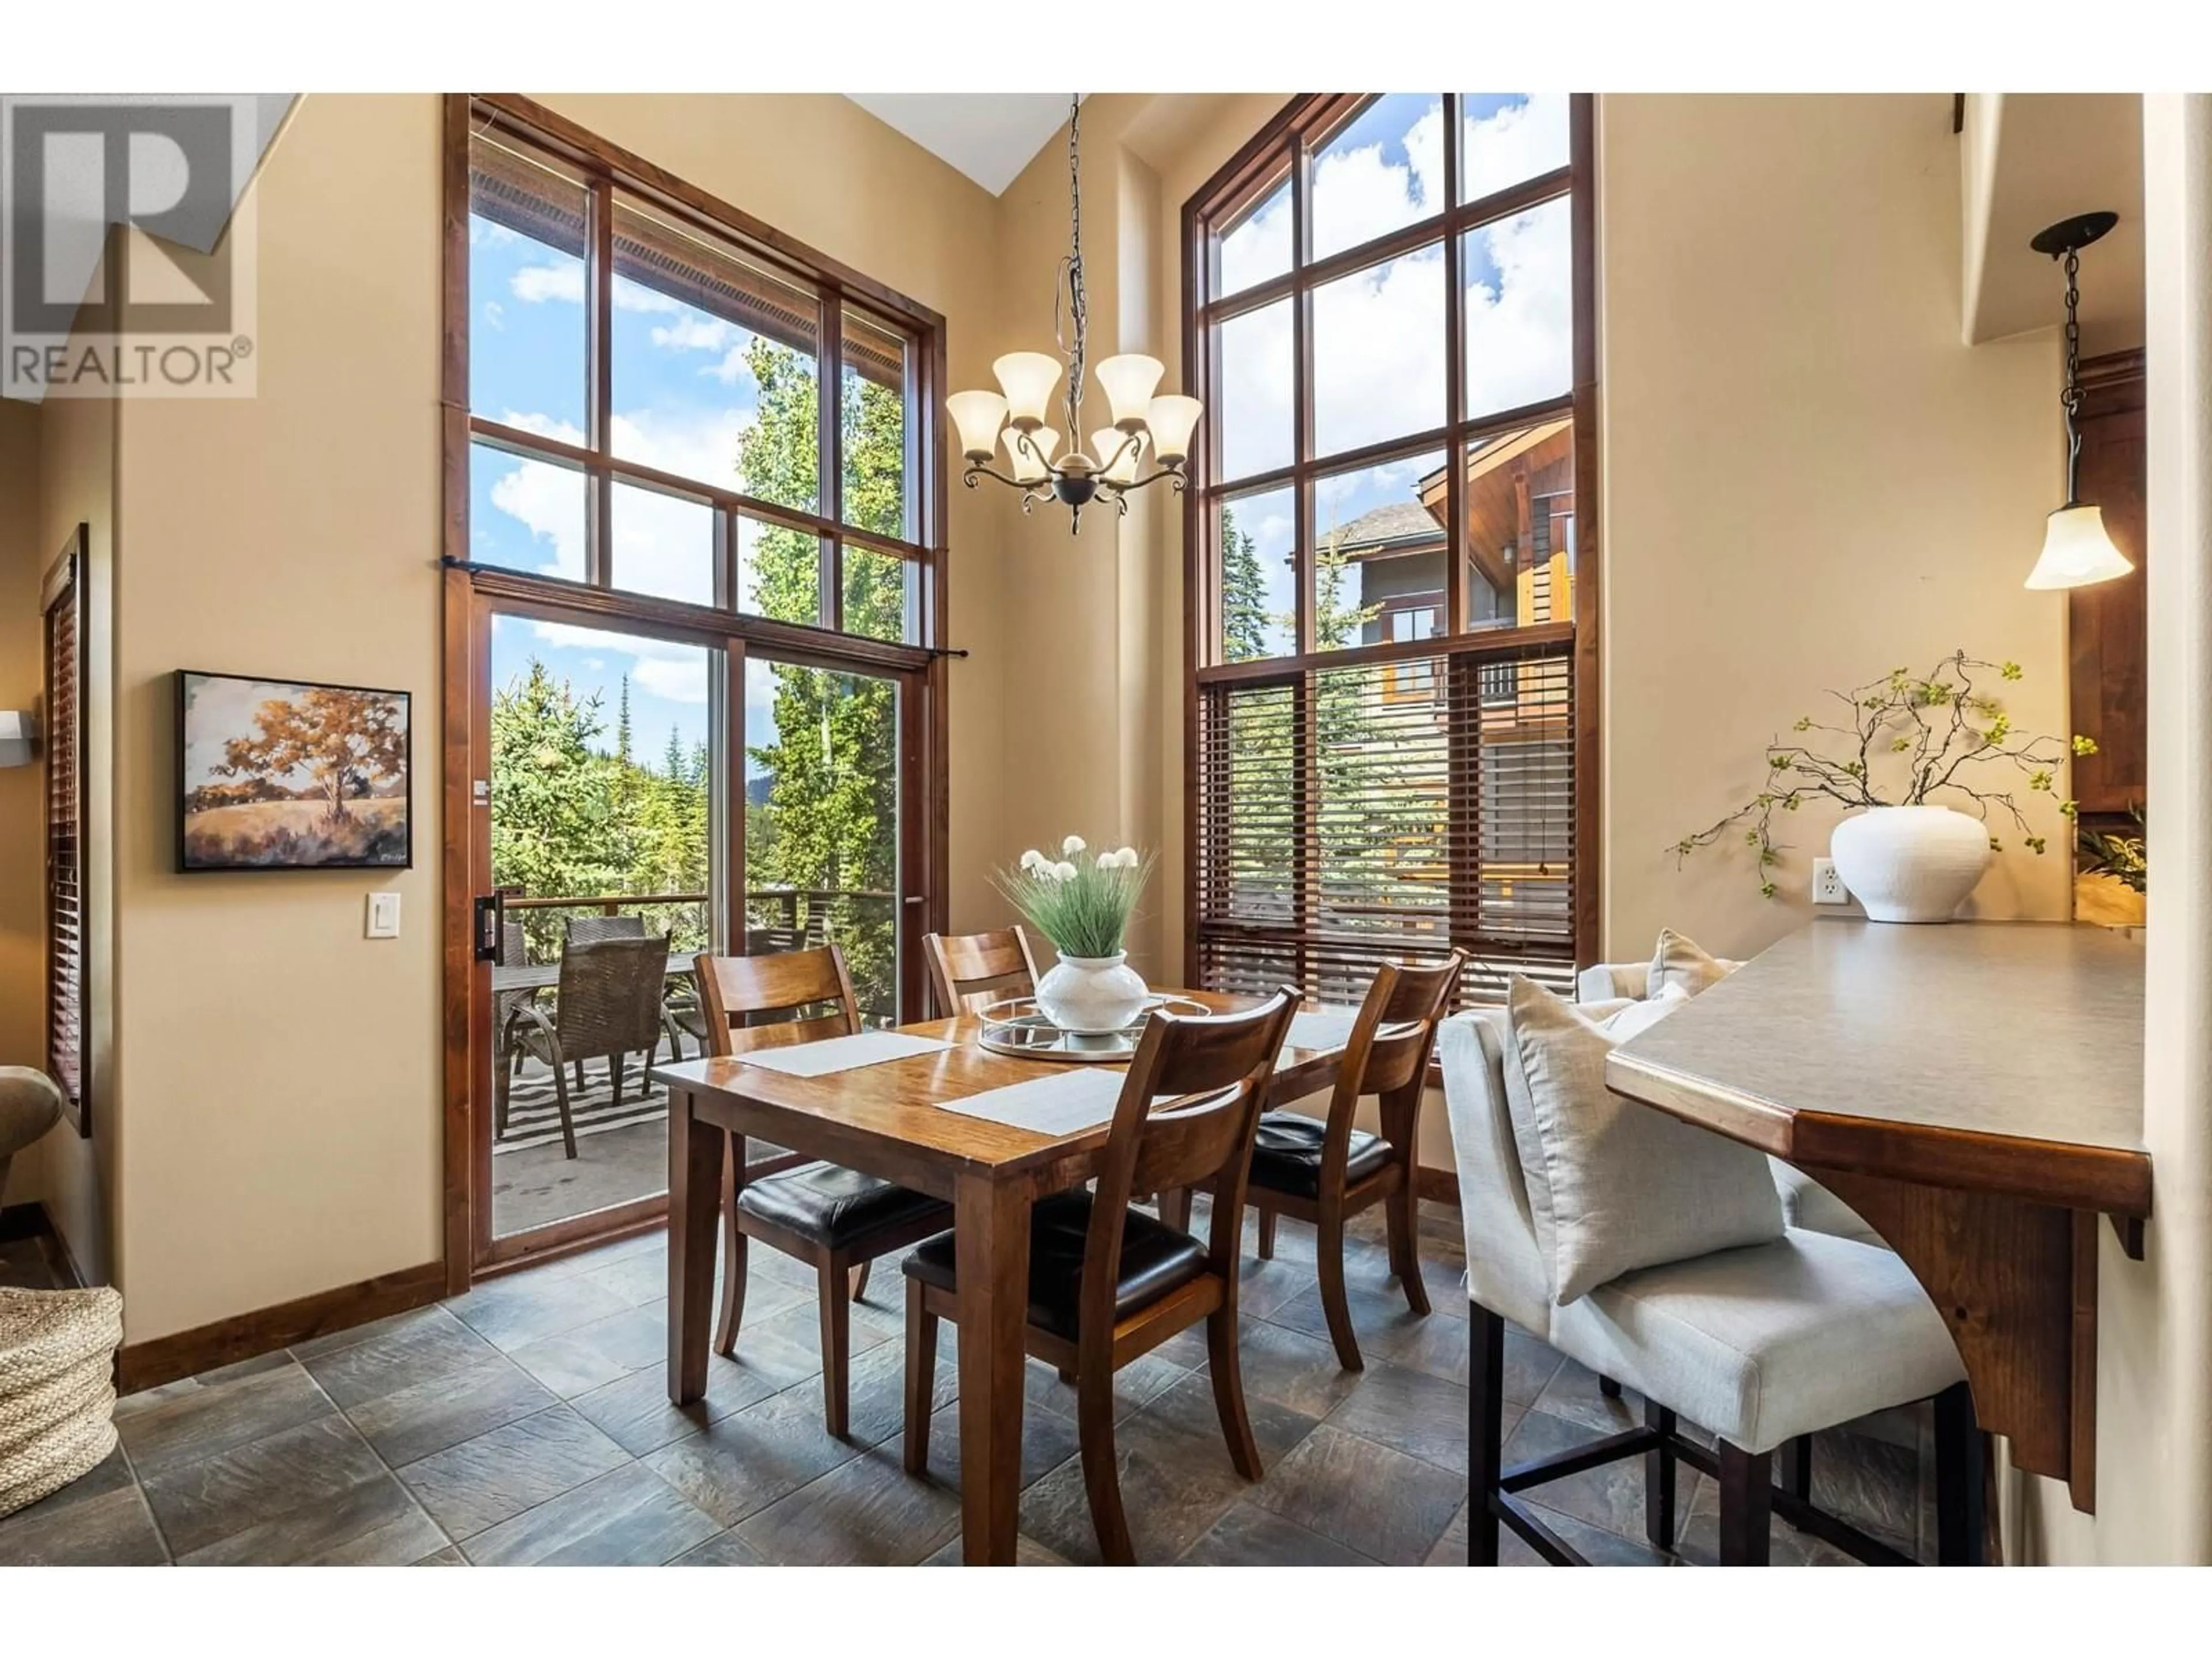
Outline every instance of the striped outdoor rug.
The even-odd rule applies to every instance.
[[[640,1097],[640,1058],[633,1055],[625,1065],[620,1103],[611,1099],[608,1062],[598,1060],[584,1061],[586,1086],[580,1091],[570,1076],[570,1108],[577,1139],[665,1118],[667,1111],[666,1091],[656,1082]],[[561,1142],[561,1122],[556,1091],[550,1070],[527,1060],[521,1073],[511,1081],[507,1133],[495,1138],[492,1150],[495,1156]]]

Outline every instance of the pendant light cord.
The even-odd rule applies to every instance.
[[[1062,263],[1065,272],[1065,295],[1055,292],[1054,335],[1069,365],[1066,398],[1068,449],[1079,450],[1084,441],[1079,422],[1087,339],[1087,298],[1082,253],[1082,208],[1079,149],[1080,94],[1072,94],[1068,147],[1071,210],[1071,253]],[[1067,322],[1074,332],[1072,346],[1063,326],[1063,304]]]
[[[2077,313],[2079,298],[2078,287],[2079,249],[2069,246],[2064,253],[2064,267],[2066,275],[2064,342],[2064,382],[2062,398],[2068,443],[2066,506],[2071,507],[2078,504],[2077,477],[2081,438],[2076,420],[2081,394],[2079,385],[2080,334]]]

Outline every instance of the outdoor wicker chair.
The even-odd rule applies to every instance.
[[[522,1060],[522,1050],[515,1041],[513,1029],[521,1007],[536,1000],[537,991],[534,988],[495,994],[495,1069],[501,1079],[495,1111],[495,1139],[506,1133],[508,1098],[506,1083]],[[503,921],[496,965],[516,968],[528,963],[525,927],[520,921],[509,920]]]
[[[605,1058],[609,1061],[613,1098],[620,1100],[624,1056],[641,1051],[646,1057],[641,1098],[652,1085],[652,1057],[665,1024],[661,1001],[669,941],[666,935],[604,938],[582,943],[572,937],[563,945],[556,1006],[551,1014],[529,1003],[519,1008],[514,1035],[523,1050],[552,1068],[567,1158],[577,1157],[567,1067],[586,1058]],[[504,1117],[507,1076],[504,1067],[498,1069],[498,1116]]]

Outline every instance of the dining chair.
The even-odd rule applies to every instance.
[[[1960,1358],[1941,1315],[1895,1253],[1850,1238],[1789,1225],[1779,1238],[1631,1271],[1561,1305],[1556,1299],[1553,1264],[1538,1237],[1531,1188],[1559,1173],[1532,1176],[1522,1161],[1504,1079],[1510,1035],[1492,1010],[1446,1020],[1437,1043],[1461,1190],[1470,1296],[1469,1565],[1498,1565],[1502,1523],[1553,1565],[1578,1565],[1582,1559],[1521,1497],[1542,1485],[1634,1455],[1645,1458],[1645,1532],[1656,1549],[1675,1547],[1677,1465],[1685,1463],[1714,1480],[1717,1496],[1717,1558],[1722,1565],[1765,1565],[1771,1515],[1868,1563],[1908,1565],[1910,1558],[1809,1502],[1796,1459],[1813,1435],[1899,1404],[1935,1400],[1938,1560],[1948,1565],[1978,1562],[1981,1550],[1979,1432]],[[1644,1425],[1510,1468],[1503,1461],[1504,1333],[1510,1322],[1604,1377],[1624,1382],[1644,1396]],[[1714,1437],[1711,1444],[1681,1431],[1686,1420]],[[1774,1483],[1776,1453],[1784,1456],[1786,1480]]]
[[[578,1157],[566,1068],[593,1057],[608,1060],[614,1101],[620,1101],[625,1054],[642,1049],[647,1059],[641,1096],[651,1086],[651,1059],[663,1028],[661,999],[669,939],[664,934],[563,941],[555,1007],[550,1013],[532,1003],[520,1004],[514,1013],[514,1037],[522,1050],[551,1067],[567,1158]],[[506,1121],[508,1067],[496,1070],[495,1121]]]
[[[732,1133],[726,1142],[723,1200],[724,1279],[714,1351],[726,1358],[735,1355],[747,1280],[748,1238],[814,1265],[817,1273],[825,1423],[830,1433],[842,1439],[848,1424],[849,1304],[862,1293],[874,1258],[911,1245],[950,1224],[951,1206],[879,1178],[790,1153],[746,1166],[743,1138]],[[832,945],[761,957],[698,956],[695,962],[710,1053],[721,1057],[854,1035],[861,1030],[857,999],[841,951]]]
[[[647,931],[644,916],[632,913],[571,917],[563,923],[563,940],[587,943],[607,938],[642,938]],[[586,1085],[582,1063],[574,1064],[574,1083],[580,1091]],[[672,1060],[680,1058],[672,1036],[670,1040]],[[618,1084],[614,1091],[617,1100],[620,1098]]]
[[[1258,1255],[1272,1257],[1276,1218],[1283,1214],[1316,1225],[1316,1264],[1322,1310],[1342,1369],[1357,1372],[1364,1367],[1350,1315],[1345,1274],[1345,1229],[1348,1218],[1378,1205],[1385,1206],[1389,1261],[1413,1314],[1425,1316],[1431,1310],[1419,1262],[1416,1132],[1425,1082],[1439,1022],[1450,1008],[1467,958],[1456,950],[1438,963],[1380,966],[1354,1020],[1324,1121],[1284,1110],[1267,1110],[1260,1119],[1251,1164],[1249,1199],[1258,1214]],[[1380,1134],[1353,1127],[1359,1102],[1370,1095],[1378,1099]]]
[[[1092,1191],[1077,1189],[1043,1199],[1032,1208],[1025,1351],[1075,1378],[1080,1453],[1090,1508],[1103,1559],[1113,1565],[1133,1565],[1134,1554],[1120,1493],[1114,1438],[1115,1372],[1186,1328],[1205,1321],[1214,1401],[1234,1468],[1249,1481],[1263,1474],[1243,1396],[1239,1366],[1237,1291],[1244,1184],[1255,1130],[1280,1047],[1301,994],[1286,988],[1251,1012],[1205,1018],[1152,1015],[1121,1087]],[[939,1320],[961,1318],[955,1237],[945,1231],[908,1255],[904,1468],[914,1475],[926,1473]],[[1136,1193],[1206,1185],[1215,1192],[1207,1243],[1130,1206]]]
[[[1039,974],[1024,929],[1019,925],[977,934],[950,937],[931,932],[921,941],[938,1012],[943,1018],[977,1012],[1000,1000],[1034,993]]]

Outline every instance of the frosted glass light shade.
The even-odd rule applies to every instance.
[[[997,358],[993,366],[1012,418],[1042,421],[1049,398],[1063,369],[1060,359],[1038,352],[1017,352]]]
[[[1146,418],[1153,393],[1165,370],[1158,360],[1141,354],[1126,354],[1107,358],[1097,365],[1095,373],[1108,398],[1115,425]]]
[[[1191,438],[1203,410],[1200,400],[1179,394],[1152,398],[1146,417],[1155,454],[1164,464],[1188,457]]]
[[[2100,508],[2092,504],[2065,507],[2049,514],[2045,543],[2039,557],[2025,586],[2034,590],[2064,589],[2096,583],[2126,574],[2135,567],[2113,544],[2103,522]]]
[[[1018,429],[1010,426],[1001,434],[1001,441],[1006,450],[1013,477],[1021,483],[1042,483],[1048,475],[1048,463],[1059,441],[1059,434],[1053,428],[1041,428],[1025,435]]]
[[[947,408],[957,427],[963,455],[969,459],[988,459],[993,451],[1000,425],[1007,415],[1007,399],[989,391],[974,390],[955,393],[947,398]]]
[[[1091,434],[1091,442],[1103,477],[1109,482],[1123,484],[1133,483],[1136,477],[1144,447],[1143,434],[1126,434],[1114,428],[1104,428]]]

